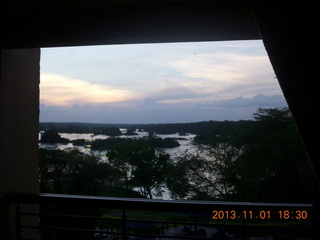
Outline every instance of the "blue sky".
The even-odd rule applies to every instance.
[[[184,43],[117,45],[81,47],[49,48],[41,49],[40,117],[40,121],[61,122],[131,123],[156,123],[189,122],[213,120],[229,120],[250,119],[258,107],[280,107],[286,104],[265,50],[261,41],[230,41],[226,42],[206,42]]]

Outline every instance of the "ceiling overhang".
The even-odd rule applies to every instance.
[[[261,39],[248,1],[223,0],[171,1],[141,1],[103,1],[60,1],[49,4],[39,3],[4,6],[2,10],[2,36],[1,44],[2,48],[25,48],[93,45],[116,44],[145,43],[206,41],[245,40]]]

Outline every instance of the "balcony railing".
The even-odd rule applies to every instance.
[[[42,194],[11,194],[7,196],[8,203],[16,204],[16,236],[18,240],[25,239],[26,232],[33,231],[37,239],[51,240],[56,239],[120,239],[124,240],[131,239],[246,239],[250,237],[269,237],[269,239],[293,239],[300,237],[311,240],[312,222],[312,204],[264,203],[209,201],[154,200],[150,199],[115,198],[72,195]]]

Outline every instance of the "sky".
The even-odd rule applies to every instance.
[[[263,44],[260,40],[252,41],[196,42],[188,43],[137,44],[96,46],[53,48],[41,48],[40,77],[40,122],[82,122],[105,123],[164,123],[193,122],[215,120],[243,120],[252,119],[252,114],[260,107],[268,108],[275,107],[282,107],[287,105],[276,78]]]

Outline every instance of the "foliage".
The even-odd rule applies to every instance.
[[[133,140],[127,139],[123,139],[119,142],[114,143],[108,153],[108,162],[101,162],[99,158],[95,156],[82,153],[77,150],[56,150],[40,149],[40,183],[42,192],[94,195],[110,195],[110,193],[127,197],[138,196],[131,190],[135,187],[139,188],[143,197],[151,197],[161,195],[161,189],[165,180],[165,171],[170,158],[168,154],[159,153],[148,143],[147,139]],[[114,140],[122,138],[111,138]],[[121,192],[121,188],[126,190]]]
[[[172,195],[185,196],[192,198],[205,200],[212,199],[262,202],[311,202],[312,188],[311,172],[304,149],[289,111],[287,108],[276,108],[272,109],[259,109],[253,116],[255,121],[240,121],[238,125],[234,122],[222,122],[216,125],[207,133],[201,134],[194,140],[202,145],[202,150],[196,154],[187,153],[177,158],[173,167],[179,174],[167,183]],[[185,187],[181,189],[173,183],[181,181]]]
[[[234,188],[229,181],[232,176],[233,167],[235,167],[234,162],[239,153],[237,149],[226,143],[221,143],[215,148],[203,146],[195,153],[186,152],[175,159],[175,164],[171,167],[171,171],[167,179],[167,185],[173,198],[186,198],[197,200],[230,200],[230,196],[232,196],[234,192]]]
[[[311,173],[307,157],[293,120],[288,109],[274,108],[276,109],[258,109],[258,111],[254,116],[255,121],[250,129],[247,129],[234,137],[235,144],[242,148],[242,153],[237,160],[238,165],[237,172],[238,179],[234,184],[239,199],[254,201],[293,202],[311,202],[312,182]]]
[[[185,165],[181,162],[175,163],[170,162],[168,165],[166,173],[166,185],[170,191],[170,195],[172,199],[183,199],[187,198],[189,194],[191,189],[190,176],[187,176],[186,171],[187,170]]]
[[[83,139],[76,139],[71,141],[74,146],[84,146],[89,142],[87,140]]]
[[[122,133],[119,128],[113,127],[104,127],[102,128],[101,128],[94,132],[93,133],[97,135],[97,134],[101,134],[111,136],[118,136],[122,135]]]
[[[310,202],[312,190],[312,176],[305,152],[293,120],[287,108],[279,108],[267,109],[259,108],[253,116],[253,121],[242,121],[206,122],[187,124],[142,125],[133,127],[146,130],[150,132],[149,136],[141,139],[121,138],[112,137],[104,140],[98,139],[91,143],[92,150],[107,150],[108,162],[103,162],[97,157],[72,150],[66,151],[40,149],[40,184],[42,192],[95,195],[140,196],[151,198],[161,195],[162,187],[167,186],[173,199],[222,200],[265,202]],[[168,132],[190,132],[187,128],[200,131],[194,141],[200,149],[196,152],[187,152],[172,159],[168,155],[157,151],[157,149],[180,146],[176,139],[168,138],[163,139],[156,137],[154,133],[165,127],[169,127]],[[58,133],[51,129],[42,134],[41,142],[65,142]],[[141,194],[136,193],[132,190],[138,188]],[[84,143],[79,140],[73,144]]]
[[[137,129],[142,129],[147,132],[154,132],[158,134],[173,134],[181,132],[188,133],[197,134],[205,132],[213,126],[220,123],[219,121],[201,121],[203,122],[183,123],[170,123],[158,124],[107,124],[85,123],[55,123],[41,122],[39,125],[40,131],[49,130],[53,130],[57,132],[68,133],[85,133],[102,134],[101,130],[107,128],[115,128],[120,129],[118,128]],[[105,135],[110,135],[109,133]]]
[[[111,137],[113,138],[101,139],[97,139],[91,142],[91,149],[94,150],[106,150],[110,149],[115,146],[119,144],[128,144],[133,140],[126,138],[115,138]]]
[[[179,142],[172,138],[164,138],[164,139],[157,137],[150,137],[146,139],[146,143],[151,147],[156,148],[173,148],[178,147],[180,146]]]
[[[39,125],[40,131],[48,130],[52,130],[56,132],[65,133],[91,133],[96,135],[101,134],[112,136],[118,136],[122,135],[122,134],[117,125],[107,124],[101,124],[79,123],[40,123]]]
[[[138,135],[138,133],[136,133],[136,129],[132,128],[128,128],[125,134],[127,136],[131,136]]]
[[[47,130],[43,133],[41,133],[41,138],[40,142],[43,143],[47,143],[51,144],[56,143],[63,143],[65,144],[69,142],[69,140],[65,138],[63,138],[55,131],[51,130]]]
[[[120,144],[112,148],[107,154],[108,160],[111,166],[119,170],[127,190],[131,188],[136,187],[140,188],[140,191],[143,196],[151,198],[153,197],[153,190],[156,194],[154,195],[161,195],[161,188],[163,185],[165,179],[164,176],[166,167],[170,157],[168,154],[156,153],[155,149],[149,146],[146,139],[140,139],[131,142],[130,144]]]
[[[40,149],[40,182],[41,190],[46,192],[63,193],[83,194],[92,195],[96,194],[99,183],[96,180],[98,161],[91,156],[85,156],[78,151],[69,151],[69,152],[58,150],[54,150]],[[81,185],[84,180],[86,184]]]
[[[77,150],[71,150],[67,151],[58,150],[40,149],[40,162],[39,166],[40,180],[40,191],[43,192],[66,194],[96,195],[113,196],[123,196],[140,197],[142,196],[131,191],[127,193],[120,189],[121,184],[119,179],[120,171],[111,167],[109,164],[100,161],[98,157],[82,153]]]
[[[119,144],[126,145],[131,144],[131,143],[136,141],[140,141],[139,139],[121,138],[108,138],[106,139],[98,139],[94,140],[91,144],[91,149],[94,150],[108,150]],[[157,137],[149,137],[144,139],[144,140],[149,147],[154,148],[172,148],[180,146],[180,144],[175,139],[169,138],[162,139]]]
[[[247,121],[241,120],[239,121],[226,121],[216,122],[212,124],[210,128],[205,131],[200,133],[194,138],[194,142],[199,143],[197,144],[215,145],[220,142],[222,142],[222,139],[226,139],[226,141],[228,141],[227,139],[237,134],[244,129],[249,128],[252,126],[252,121]]]

